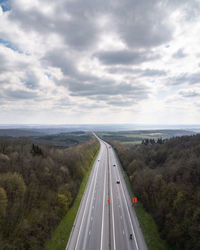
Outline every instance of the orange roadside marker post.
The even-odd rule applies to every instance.
[[[137,197],[133,197],[132,200],[133,205],[137,203]]]

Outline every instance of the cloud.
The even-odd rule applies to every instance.
[[[21,82],[29,89],[35,89],[39,88],[39,86],[40,78],[32,71],[27,71],[25,77],[21,79]]]
[[[164,76],[166,75],[166,71],[165,70],[153,69],[146,69],[142,71],[141,74],[142,76],[149,77],[157,77]]]
[[[162,123],[169,120],[163,118],[169,114],[162,108],[164,100],[176,93],[179,98],[177,104],[194,97],[198,97],[198,85],[200,81],[200,75],[198,70],[199,58],[199,39],[197,35],[199,30],[199,0],[173,0],[166,1],[158,0],[126,0],[122,1],[90,0],[59,0],[55,1],[47,0],[16,0],[4,1],[0,0],[0,70],[1,100],[7,113],[4,117],[15,117],[21,122],[20,117],[14,116],[14,112],[18,109],[37,114],[38,105],[41,111],[37,118],[39,121],[51,117],[57,122],[52,112],[61,113],[59,121],[68,122],[72,117],[72,122],[80,122],[79,116],[82,122],[88,122],[90,115],[87,109],[107,114],[110,120],[114,119],[113,111],[121,107],[131,110],[137,105],[140,114],[139,121],[149,121],[155,117],[155,113],[162,113]],[[134,113],[127,113],[126,121],[133,121]],[[125,121],[124,114],[118,118],[120,122]],[[99,118],[95,114],[91,121]],[[189,89],[195,83],[195,90]],[[29,119],[35,122],[34,116]],[[186,90],[182,91],[183,83]],[[187,60],[182,61],[187,55]],[[22,115],[23,120],[27,115]]]
[[[82,50],[88,49],[97,39],[98,35],[98,26],[96,22],[95,11],[92,9],[88,12],[88,6],[86,6],[90,4],[90,1],[86,1],[84,5],[79,1],[74,2],[70,1],[57,1],[56,4],[51,1],[45,1],[45,3],[35,7],[25,9],[23,5],[27,5],[24,1],[22,6],[20,5],[18,0],[13,0],[13,7],[16,11],[11,12],[9,16],[10,20],[16,22],[27,32],[33,30],[39,34],[43,33],[48,37],[52,34],[56,34],[60,36],[64,41],[71,49]],[[49,9],[49,12],[44,11],[48,5]],[[91,8],[96,8],[93,4]],[[27,4],[28,7],[32,4]]]
[[[6,47],[12,49],[10,50],[17,51],[18,53],[22,53],[22,51],[20,50],[13,44],[9,41],[7,41],[3,39],[0,38],[0,44],[2,44]]]
[[[183,90],[179,92],[180,95],[185,98],[190,98],[199,97],[200,95],[200,91],[194,90]]]
[[[46,53],[42,60],[43,60],[44,65],[47,66],[49,65],[58,68],[60,68],[63,73],[64,74],[68,76],[72,76],[77,73],[76,67],[75,67],[73,58],[68,55],[67,54],[66,52],[61,49],[57,49],[57,50],[50,51]]]
[[[135,85],[123,82],[121,83],[116,82],[110,79],[96,79],[95,83],[91,82],[87,83],[84,83],[76,81],[67,81],[66,79],[66,84],[68,87],[71,93],[71,95],[78,96],[91,96],[96,95],[101,96],[101,95],[105,96],[124,95],[130,96],[134,94],[134,95],[139,94],[148,93],[148,89],[146,86],[142,85],[137,86],[135,83]]]
[[[107,68],[107,71],[112,74],[119,74],[136,75],[136,76],[138,75],[142,77],[157,77],[166,76],[166,72],[165,70],[155,69],[148,69],[150,68],[142,69],[138,68],[124,67],[118,66],[114,67],[112,66]]]
[[[103,64],[110,65],[128,65],[133,64],[131,65],[138,64],[148,61],[152,61],[160,58],[161,57],[157,54],[152,53],[154,52],[141,51],[143,52],[135,51],[124,50],[121,50],[117,51],[104,51],[98,52],[94,54],[94,57],[97,57]]]
[[[2,95],[5,97],[9,100],[15,100],[32,99],[36,99],[38,96],[37,92],[33,91],[21,90],[17,90],[7,89],[5,90],[4,90]]]
[[[33,29],[37,32],[49,35],[49,33],[55,33],[62,37],[67,44],[72,48],[78,50],[86,50],[95,45],[102,32],[101,25],[99,25],[99,20],[103,17],[107,17],[109,20],[110,27],[129,48],[148,48],[161,45],[172,39],[173,29],[169,22],[165,21],[168,14],[166,7],[161,1],[150,1],[142,0],[139,2],[135,0],[125,0],[122,2],[118,0],[114,4],[109,1],[92,1],[87,0],[82,3],[82,1],[57,1],[57,5],[51,1],[45,1],[45,5],[46,3],[51,11],[47,12],[43,11],[44,4],[36,5],[32,5],[34,7],[25,9],[26,5],[30,7],[31,5],[18,0],[13,0],[12,3],[14,10],[9,16],[11,20],[17,22],[24,30],[28,31]]]
[[[191,1],[183,0],[176,0],[172,1],[168,1],[168,6],[172,8],[172,11],[175,7],[175,9],[179,9],[179,12],[180,10],[182,14],[181,16],[183,20],[188,21],[193,21],[199,17],[200,5],[200,4],[199,0],[189,0]]]
[[[103,108],[103,104],[113,106],[119,106],[119,102],[124,106],[129,106],[137,103],[145,99],[147,99],[150,93],[150,89],[143,84],[137,84],[122,82],[115,81],[111,79],[101,78],[96,77],[94,83],[91,78],[86,80],[89,80],[84,82],[67,78],[58,82],[57,84],[66,87],[69,91],[71,97],[79,97],[86,98],[94,102],[93,104],[101,102]]]
[[[189,74],[185,73],[176,77],[171,78],[170,81],[173,85],[177,85],[185,83],[192,84],[199,84],[200,82],[200,73],[198,72],[196,73]]]
[[[7,69],[7,62],[6,57],[3,53],[2,54],[0,50],[0,74],[5,72]]]
[[[178,59],[183,58],[187,56],[187,54],[185,54],[183,49],[180,49],[172,55],[173,58]]]
[[[113,15],[113,19],[116,24],[116,29],[119,34],[120,38],[131,48],[148,48],[161,45],[167,42],[172,39],[173,29],[169,22],[166,20],[166,16],[168,15],[166,7],[162,1],[147,1],[143,0],[139,1],[133,0],[126,0],[117,3],[114,8]]]
[[[111,100],[108,102],[108,104],[113,106],[120,107],[130,107],[137,104],[137,101],[132,98],[132,100],[117,99]]]

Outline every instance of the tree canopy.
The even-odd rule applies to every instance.
[[[166,141],[160,141],[156,143],[144,140],[141,145],[130,147],[117,143],[113,143],[122,164],[129,177],[130,181],[135,194],[142,203],[146,210],[152,214],[159,228],[160,234],[172,246],[179,250],[196,250],[200,249],[200,161],[200,134],[193,136],[188,136],[173,138]]]

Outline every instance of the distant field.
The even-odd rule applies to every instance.
[[[103,138],[102,139],[106,140],[110,140],[119,142],[125,145],[134,145],[139,144],[145,139],[153,139],[158,140],[159,138],[166,139],[170,139],[168,138],[183,136],[188,135],[192,135],[196,134],[196,132],[184,130],[136,130],[134,131],[128,131],[110,132],[106,132],[108,131],[102,132],[98,132],[98,135]]]
[[[64,148],[72,146],[76,146],[76,145],[84,143],[90,140],[92,136],[92,132],[77,131],[61,133],[53,134],[47,134],[50,132],[48,131],[43,130],[43,133],[36,130],[32,130],[24,129],[25,130],[19,129],[0,129],[0,137],[11,138],[27,137],[30,138],[37,143],[46,145],[47,146],[60,148]]]
[[[67,133],[63,133],[52,135],[48,135],[36,137],[33,137],[33,139],[40,143],[50,146],[53,146],[59,148],[64,148],[72,146],[76,146],[76,145],[84,143],[90,140],[92,136],[92,134],[88,132],[79,131],[76,132]]]
[[[133,145],[140,144],[142,142],[140,141],[126,141],[128,142],[124,141],[126,142],[121,142],[122,144],[127,145]]]

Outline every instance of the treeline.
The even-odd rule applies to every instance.
[[[31,249],[38,250],[43,248],[45,241],[49,238],[52,231],[58,224],[64,215],[68,210],[72,204],[78,192],[82,179],[98,149],[98,143],[96,139],[92,139],[86,143],[72,148],[62,149],[56,149],[34,144],[31,140],[26,138],[12,139],[6,139],[0,138],[0,250],[26,250]]]
[[[152,144],[156,144],[154,143],[161,144],[165,144],[163,143],[167,142],[168,139],[166,139],[158,138],[157,140],[153,138],[154,139],[143,139],[141,143],[145,145]]]
[[[146,210],[152,214],[158,226],[161,236],[174,248],[180,250],[200,250],[200,135],[194,136],[186,136],[167,140],[165,143],[149,143],[140,145],[133,147],[128,147],[117,143],[113,143],[122,164],[129,177],[134,193],[142,203]]]

